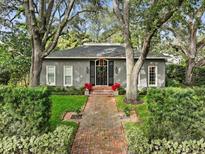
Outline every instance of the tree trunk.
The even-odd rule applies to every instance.
[[[186,74],[185,80],[185,84],[190,85],[191,85],[192,81],[193,69],[195,67],[195,63],[194,58],[189,58],[187,65]]]
[[[41,54],[43,50],[43,46],[42,48],[39,42],[38,44],[38,41],[34,41],[33,46],[33,50],[31,63],[30,74],[30,85],[31,87],[35,87],[40,85],[40,75],[42,68],[42,63],[43,61],[42,54]]]
[[[138,82],[137,84],[138,78],[138,76],[136,74],[132,73],[130,77],[130,86],[128,90],[127,88],[126,97],[126,102],[129,103],[137,103],[137,88]]]
[[[133,65],[134,65],[133,51],[130,44],[128,43],[127,42],[125,46],[126,54],[126,77],[127,81],[126,90],[126,102],[131,103],[129,102],[133,100],[133,96],[132,98],[135,89],[137,88],[134,88],[133,90],[133,80],[131,76],[132,74]]]

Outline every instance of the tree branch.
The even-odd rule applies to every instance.
[[[200,60],[196,63],[196,66],[200,67],[201,66],[205,66],[205,58],[204,58]]]
[[[71,0],[67,9],[66,10],[65,16],[64,17],[62,21],[61,23],[60,21],[58,28],[56,32],[53,40],[48,46],[45,50],[45,52],[42,56],[42,58],[48,55],[55,47],[57,45],[58,39],[63,29],[67,23],[68,21],[68,19],[71,13],[73,6],[75,2],[75,0]]]
[[[182,51],[183,54],[188,57],[190,56],[188,52],[186,51],[188,50],[186,50],[180,45],[169,43],[169,47],[170,46],[175,49],[178,50]]]
[[[122,24],[124,24],[123,15],[122,15],[120,10],[119,7],[119,1],[117,0],[113,0],[113,6],[114,12],[121,23]]]
[[[45,0],[41,0],[40,3],[40,11],[39,9],[40,21],[41,21],[40,24],[40,32],[42,36],[43,38],[43,36],[46,31],[46,4]]]
[[[202,39],[202,40],[198,42],[196,46],[197,46],[197,51],[199,51],[205,47],[205,38]]]

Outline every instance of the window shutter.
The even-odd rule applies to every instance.
[[[90,83],[93,85],[95,85],[95,61],[90,61]]]
[[[109,77],[109,84],[110,86],[114,84],[114,61],[109,61],[109,67],[108,65],[109,73],[108,71]]]

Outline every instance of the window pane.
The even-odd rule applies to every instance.
[[[65,76],[71,76],[72,73],[71,68],[72,67],[67,67],[69,66],[65,67]]]
[[[67,86],[71,86],[72,84],[72,66],[65,66],[64,69],[64,85]]]
[[[48,82],[49,84],[53,84],[54,82],[54,74],[48,74]]]
[[[47,69],[47,76],[48,82],[47,80],[48,83],[46,84],[50,85],[54,85],[55,83],[55,66],[48,66]]]
[[[65,76],[65,85],[71,85],[71,76]]]
[[[156,76],[156,69],[155,71],[156,67],[152,66],[154,67],[149,67],[149,84],[151,85],[155,85],[156,81],[155,82]]]
[[[49,66],[48,69],[48,73],[54,73],[54,67],[53,66]]]

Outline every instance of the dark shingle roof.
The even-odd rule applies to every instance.
[[[105,45],[101,44],[103,45],[85,45],[78,47],[70,49],[60,51],[56,51],[51,53],[45,58],[48,59],[78,59],[76,58],[83,59],[99,58],[101,57],[106,58],[110,58],[121,59],[125,58],[125,49],[123,45]],[[161,54],[155,54],[149,53],[147,57],[147,58],[158,59],[166,59],[167,57]],[[138,58],[140,54],[139,52],[135,52],[135,58]]]

